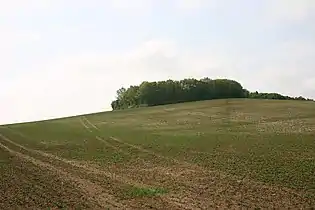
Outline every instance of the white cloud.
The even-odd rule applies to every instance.
[[[263,18],[267,20],[269,24],[272,23],[282,21],[302,21],[311,16],[315,14],[315,0],[263,0],[261,10],[262,8],[262,14],[261,11],[256,11],[256,19]],[[235,8],[241,10],[250,10],[256,8],[247,8],[252,4],[248,4],[248,0],[238,2],[227,0],[228,1],[223,0],[219,1],[220,0],[175,0],[175,4],[180,11],[191,12],[197,12],[201,9],[220,10],[222,15],[224,15],[226,11],[234,11],[235,13]],[[262,15],[262,17],[258,16]]]
[[[271,21],[299,21],[303,20],[307,18],[311,15],[314,15],[315,9],[315,1],[313,0],[266,0],[265,4],[266,8],[266,17]]]
[[[196,10],[207,8],[209,9],[209,8],[213,9],[219,2],[218,0],[175,0],[175,4],[177,8],[183,10],[187,11]]]
[[[0,12],[3,16],[18,15],[30,14],[37,11],[46,10],[58,5],[61,3],[61,0],[12,0],[8,1],[2,0],[0,2]]]
[[[315,79],[315,73],[314,69],[315,63],[315,42],[292,41],[290,42],[284,42],[275,47],[266,55],[264,55],[264,60],[255,62],[257,69],[257,78],[259,78],[256,83],[256,87],[262,90],[268,91],[279,92],[284,94],[296,96],[299,95],[303,95],[306,97],[310,97],[315,98],[315,93],[310,91],[312,89],[310,84],[312,84]]]
[[[304,84],[302,84],[306,90],[306,91],[311,92],[315,92],[315,74],[313,77],[307,78]]]
[[[7,15],[26,14],[30,15],[36,12],[50,11],[51,10],[62,7],[69,8],[77,7],[75,8],[100,7],[110,7],[118,12],[122,12],[124,14],[149,14],[152,10],[158,1],[152,0],[108,0],[104,1],[98,0],[92,0],[87,5],[85,0],[70,0],[66,1],[58,0],[16,0],[4,1],[0,1],[0,13],[3,15]],[[269,21],[300,21],[314,14],[315,8],[315,0],[264,0],[262,3],[264,15]],[[219,10],[231,9],[229,5],[236,4],[233,1],[205,0],[173,0],[169,2],[175,4],[175,10],[178,12],[196,12],[202,9],[221,9]],[[242,6],[243,9],[249,5],[245,1],[241,1],[237,3],[237,4]],[[171,6],[163,3],[164,7]]]
[[[152,1],[150,0],[132,0],[134,1],[126,0],[109,0],[111,7],[115,8],[116,9],[121,9],[126,10],[130,9],[135,10],[142,10],[147,9],[151,7]]]
[[[2,28],[0,25],[0,32],[1,30],[0,37],[0,73],[1,77],[5,79],[8,74],[13,74],[9,72],[11,71],[9,70],[14,69],[14,67],[18,65],[17,57],[18,51],[19,49],[23,49],[26,45],[33,44],[40,40],[41,36],[39,32],[33,31],[21,30],[17,30],[10,27],[3,26]]]
[[[83,9],[100,8],[110,8],[110,10],[115,10],[115,12],[120,12],[125,15],[129,14],[139,14],[143,15],[148,13],[152,7],[152,0],[131,0],[133,1],[125,0],[104,0],[106,1],[98,0],[92,0],[88,2],[88,4],[86,0],[69,0],[65,1],[61,0],[12,0],[8,1],[2,0],[0,2],[0,12],[4,17],[25,16],[37,16],[46,15],[52,13],[59,13],[61,8],[72,9],[79,11]]]

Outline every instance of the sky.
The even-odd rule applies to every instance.
[[[110,103],[116,96],[116,90],[122,87],[139,84],[143,81],[208,77],[213,79],[220,78],[235,79],[250,91],[275,92],[287,95],[315,98],[315,0],[135,0],[0,0],[0,124],[40,120],[79,114],[111,110]]]

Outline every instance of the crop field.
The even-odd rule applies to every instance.
[[[263,100],[245,100],[229,99],[187,103],[100,113],[39,122],[0,126],[0,209],[128,209],[199,209],[222,208],[315,208],[315,102]]]

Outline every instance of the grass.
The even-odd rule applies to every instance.
[[[98,129],[93,128],[88,122],[84,121],[89,130],[82,126],[82,116],[39,122],[0,126],[0,133],[24,146],[71,160],[92,163],[112,172],[137,182],[159,187],[153,187],[143,188],[130,181],[124,181],[130,185],[124,189],[130,197],[142,198],[167,193],[162,189],[167,189],[171,192],[184,189],[176,186],[181,179],[189,184],[196,178],[192,175],[178,176],[183,169],[173,173],[177,178],[171,179],[168,175],[158,176],[162,172],[158,170],[155,175],[152,171],[156,168],[175,170],[174,160],[188,163],[192,165],[197,165],[207,171],[216,171],[239,180],[244,179],[279,187],[292,189],[315,199],[315,106],[314,102],[260,100],[244,100],[230,99],[187,103],[92,114],[84,116]],[[6,160],[0,160],[1,167],[6,164]]]

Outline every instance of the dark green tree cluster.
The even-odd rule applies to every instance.
[[[313,101],[313,99],[311,99],[305,98],[301,96],[297,97],[284,96],[280,94],[276,93],[258,93],[257,91],[255,92],[249,93],[248,97],[250,98],[259,99],[269,99],[286,100],[294,100],[309,101]]]
[[[113,101],[111,105],[113,110],[145,106],[152,106],[185,102],[230,98],[249,98],[272,99],[288,100],[292,99],[299,100],[308,100],[301,97],[297,98],[293,98],[275,93],[266,93],[250,92],[242,87],[242,85],[236,81],[227,79],[214,79],[204,78],[200,80],[194,79],[185,79],[178,81],[171,80],[154,82],[143,82],[138,86],[130,86],[128,89],[124,88],[120,88],[117,92],[117,99]]]

